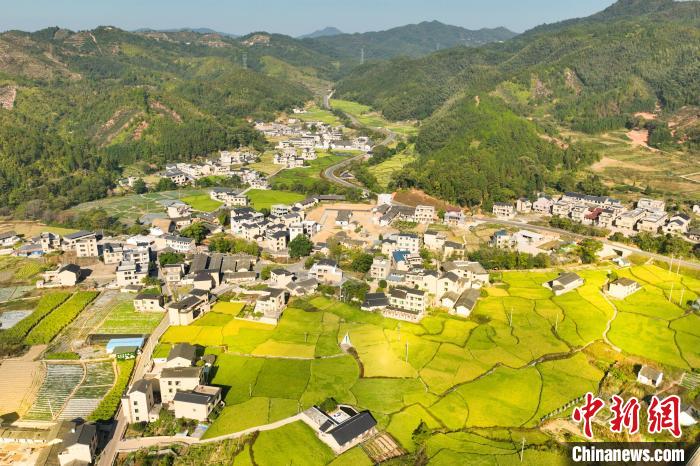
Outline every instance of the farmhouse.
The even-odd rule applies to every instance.
[[[327,413],[317,406],[308,409],[302,413],[302,420],[314,429],[320,439],[330,447],[336,454],[340,454],[377,433],[376,426],[377,422],[369,411],[358,411],[349,405],[338,405],[334,411]]]
[[[647,365],[643,365],[640,369],[637,376],[637,381],[642,384],[649,385],[654,387],[658,387],[661,383],[663,379],[663,373],[660,371],[652,367]]]
[[[560,276],[555,279],[545,283],[544,286],[551,289],[556,296],[562,295],[575,289],[583,285],[584,281],[577,273],[570,272],[560,274]]]
[[[189,367],[195,364],[197,350],[195,346],[187,343],[178,343],[173,346],[169,352],[166,362],[165,367]]]
[[[373,260],[370,270],[370,277],[374,279],[385,279],[389,275],[390,269],[390,262],[386,259],[375,257]]]
[[[495,216],[505,218],[515,217],[515,209],[513,205],[507,203],[497,202],[493,204],[492,212]]]
[[[280,269],[274,269],[270,271],[270,281],[275,287],[282,288],[287,286],[296,279],[295,274],[287,270],[279,268]]]
[[[80,258],[85,257],[98,257],[99,253],[96,233],[87,231],[80,231],[63,236],[63,240],[62,247],[64,251],[75,251],[76,257]]]
[[[170,325],[188,325],[206,312],[210,311],[210,304],[207,296],[199,296],[194,293],[192,293],[175,302],[168,303],[166,307],[168,313]]]
[[[390,306],[384,312],[385,317],[390,317],[403,320],[418,321],[422,318],[427,306],[427,297],[424,291],[402,287],[396,287],[391,290],[389,294],[389,302]]]
[[[637,291],[641,288],[639,284],[635,281],[625,277],[622,277],[610,283],[608,289],[608,294],[618,299],[623,299]]]
[[[342,281],[343,273],[336,261],[329,259],[321,259],[313,265],[309,271],[309,275],[316,279],[321,283],[337,285]]]
[[[174,396],[172,406],[176,418],[184,418],[196,420],[202,422],[207,420],[215,407],[221,403],[221,388],[217,387],[202,385],[198,385],[192,390],[177,391]]]
[[[175,396],[176,392],[181,391],[192,390],[201,384],[203,376],[203,367],[176,367],[170,368],[166,367],[161,372],[159,381],[161,397],[163,403],[168,403],[172,402]]]
[[[163,306],[164,302],[163,296],[157,293],[138,293],[133,302],[134,307],[137,311],[144,312],[159,312],[164,310]]]
[[[460,316],[467,317],[471,314],[480,296],[480,289],[468,289],[463,292],[456,301],[452,310],[456,314]]]
[[[131,388],[122,399],[122,408],[128,423],[145,422],[152,422],[158,419],[160,410],[160,406],[155,404],[154,391],[157,380],[153,379],[140,379],[133,384]]]
[[[64,466],[79,464],[92,464],[97,446],[97,427],[93,424],[87,424],[83,423],[75,426],[63,440],[64,449],[58,454],[59,465]]]
[[[68,265],[59,266],[56,270],[44,272],[42,275],[43,280],[38,281],[36,284],[37,288],[67,287],[75,286],[80,279],[82,274],[81,268],[77,265],[73,264],[66,264]]]
[[[337,213],[335,224],[339,226],[348,226],[350,223],[353,215],[352,211],[348,210],[339,210]]]
[[[261,313],[264,319],[272,323],[276,323],[279,319],[286,305],[286,294],[285,290],[276,288],[267,288],[260,296],[256,302],[254,310],[254,313]]]
[[[15,244],[20,241],[20,237],[13,231],[9,231],[0,233],[0,246],[5,247],[11,247]]]
[[[131,262],[123,262],[116,268],[116,285],[121,288],[131,285],[137,285],[142,283],[143,279],[148,276],[148,270],[140,264],[138,264]]]
[[[382,292],[378,292],[376,293],[367,293],[364,300],[361,305],[361,309],[365,311],[369,311],[380,310],[386,308],[389,304],[389,300],[386,295]]]

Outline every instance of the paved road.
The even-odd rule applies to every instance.
[[[362,189],[364,192],[369,193],[367,189],[343,179],[339,178],[335,173],[339,171],[356,160],[362,159],[367,154],[361,154],[343,160],[336,164],[328,167],[324,170],[322,174],[325,179],[341,186],[351,188]]]
[[[137,360],[136,365],[132,374],[132,382],[143,378],[146,371],[146,367],[150,364],[152,357],[152,353],[158,341],[169,326],[167,313],[150,336]],[[118,450],[118,444],[121,440],[126,430],[127,422],[120,405],[117,413],[115,417],[116,423],[114,433],[109,442],[100,455],[97,466],[112,466],[115,462]]]
[[[680,264],[681,266],[697,270],[700,270],[700,263],[670,257],[650,252],[644,251],[628,245],[611,241],[601,238],[594,238],[604,244],[645,257],[676,265]],[[549,232],[570,236],[576,239],[593,238],[589,236],[574,233],[553,227],[534,225],[524,222],[480,216],[472,216],[474,220],[516,227]]]
[[[191,437],[163,436],[121,440],[117,448],[118,451],[123,452],[134,451],[143,448],[147,448],[157,446],[164,446],[175,443],[200,444],[222,441],[222,440],[238,438],[257,431],[263,431],[272,430],[294,422],[302,420],[301,413],[272,423],[249,428],[242,431],[206,439],[199,439]]]

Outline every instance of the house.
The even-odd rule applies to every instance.
[[[203,375],[203,367],[167,367],[162,369],[159,380],[161,398],[162,402],[168,404],[172,402],[175,396],[176,392],[181,391],[193,390],[202,383]]]
[[[166,305],[168,313],[170,325],[188,325],[206,312],[210,311],[210,305],[208,297],[201,296],[192,293],[175,302],[171,302]]]
[[[152,422],[158,419],[160,407],[155,405],[154,388],[157,383],[157,379],[140,379],[133,384],[131,388],[122,399],[122,409],[126,417],[128,423],[147,422]]]
[[[183,418],[196,420],[202,422],[207,421],[212,412],[221,402],[221,387],[216,387],[203,385],[199,385],[191,390],[184,390],[176,392],[173,399],[172,406],[176,418]]]
[[[116,285],[121,288],[131,285],[138,285],[142,283],[144,278],[148,277],[148,269],[140,264],[138,264],[131,262],[122,262],[117,268],[115,273],[116,277]]]
[[[493,204],[492,211],[495,216],[503,218],[510,218],[515,216],[515,209],[513,205],[507,203],[497,202]]]
[[[0,233],[0,246],[5,247],[11,247],[20,241],[20,237],[13,231],[8,231]]]
[[[394,236],[396,243],[396,249],[410,252],[412,254],[419,254],[420,250],[421,243],[420,239],[416,234],[410,233],[401,233]]]
[[[275,252],[280,252],[287,248],[288,241],[288,234],[286,230],[280,231],[267,231],[265,235],[265,243],[268,249]]]
[[[389,300],[385,293],[381,292],[375,293],[367,293],[364,300],[361,305],[361,310],[368,311],[381,310],[385,308],[389,305]]]
[[[59,266],[56,270],[44,272],[42,275],[43,280],[38,281],[36,284],[37,288],[68,287],[75,286],[81,278],[82,272],[81,268],[77,265],[73,264],[66,264],[68,265]]]
[[[529,213],[531,212],[533,207],[533,203],[529,200],[525,198],[520,198],[516,200],[516,211],[519,213]]]
[[[83,424],[75,425],[63,440],[63,448],[58,455],[58,459],[60,466],[76,465],[83,464],[92,464],[94,460],[97,446],[97,430],[96,425],[84,423]]]
[[[644,209],[651,212],[658,211],[662,212],[665,211],[665,200],[658,200],[646,198],[640,198],[637,202],[636,208]]]
[[[329,259],[321,259],[313,265],[309,271],[309,275],[316,279],[321,283],[328,284],[337,285],[341,283],[343,277],[343,273],[336,261]]]
[[[338,210],[335,222],[336,225],[341,226],[349,226],[353,215],[352,211],[348,210]]]
[[[99,252],[96,233],[87,231],[79,231],[63,236],[63,242],[62,246],[65,251],[75,251],[76,257],[80,258],[85,257],[99,257]]]
[[[184,264],[167,264],[162,266],[161,267],[161,276],[165,282],[171,284],[175,284],[181,281],[184,276]]]
[[[161,245],[162,245],[161,249],[170,248],[179,253],[189,253],[194,251],[196,245],[194,239],[175,235],[163,235],[162,238]]]
[[[514,245],[514,241],[510,234],[506,230],[503,229],[495,231],[491,238],[491,244],[493,247],[506,249],[510,248]]]
[[[463,292],[456,301],[453,308],[454,313],[460,316],[467,317],[471,314],[480,296],[481,291],[478,289],[468,289]]]
[[[639,284],[635,281],[625,277],[622,277],[610,283],[608,287],[607,293],[612,296],[618,299],[623,299],[637,291],[641,288]]]
[[[186,343],[178,343],[173,346],[169,352],[166,360],[165,367],[188,367],[193,366],[197,358],[197,348],[193,345]]]
[[[389,275],[390,269],[390,264],[389,260],[381,258],[375,257],[373,260],[370,270],[370,277],[378,280],[385,279]]]
[[[314,278],[308,278],[308,279],[292,282],[287,285],[287,288],[292,296],[300,296],[307,295],[313,293],[317,289],[318,285],[318,281]]]
[[[628,233],[633,232],[638,222],[646,215],[647,211],[638,208],[633,210],[624,212],[619,215],[615,221],[615,226]]]
[[[642,384],[649,385],[654,387],[658,387],[661,383],[663,379],[663,373],[660,371],[652,367],[647,365],[643,365],[640,369],[637,376],[637,381]]]
[[[434,206],[424,205],[417,205],[414,212],[414,221],[418,223],[424,224],[428,224],[433,223],[436,217],[436,212]]]
[[[315,430],[320,440],[327,444],[338,455],[377,434],[377,422],[369,411],[359,411],[348,405],[338,405],[332,412],[327,413],[317,406],[308,409],[303,412],[301,418],[308,425]]]
[[[446,241],[443,245],[443,258],[448,259],[454,257],[463,257],[465,253],[465,248],[464,244],[458,242],[450,241]]]
[[[686,427],[691,426],[697,424],[700,417],[700,410],[693,405],[681,404],[681,411],[679,417],[679,421],[680,425]]]
[[[47,253],[61,249],[62,240],[60,236],[51,232],[42,232],[38,237],[33,240],[36,242],[40,242],[43,253]]]
[[[571,272],[567,272],[561,274],[555,279],[545,283],[544,286],[550,288],[556,296],[562,295],[575,289],[583,285],[585,281],[578,274]]]
[[[164,305],[164,300],[162,295],[157,293],[138,293],[133,302],[135,310],[141,312],[160,312],[164,310],[163,303]]]
[[[679,213],[672,216],[669,221],[666,225],[662,227],[662,231],[667,234],[682,234],[687,232],[690,225],[691,220],[689,216],[683,213]]]
[[[292,282],[296,279],[295,274],[289,271],[284,269],[278,268],[270,271],[270,281],[275,287],[279,288],[283,288],[288,286]]]
[[[446,241],[446,237],[444,233],[440,233],[432,230],[427,230],[423,236],[423,242],[426,248],[434,250],[440,250],[443,248]]]
[[[552,206],[554,205],[554,202],[549,196],[541,195],[532,203],[532,211],[541,214],[550,214],[552,210]]]
[[[390,306],[383,313],[385,317],[389,317],[417,322],[421,319],[427,307],[427,295],[424,291],[402,287],[397,287],[390,290],[389,295],[389,302]]]
[[[639,231],[643,231],[653,233],[658,233],[665,224],[668,217],[664,211],[655,211],[651,212],[647,212],[643,217],[638,223],[637,227]]]
[[[258,298],[255,305],[254,312],[262,314],[262,317],[272,323],[276,323],[279,319],[286,305],[286,291],[283,289],[267,287]]]

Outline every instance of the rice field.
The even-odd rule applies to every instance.
[[[133,301],[129,300],[115,303],[111,305],[106,318],[97,329],[95,333],[114,334],[148,334],[153,331],[163,317],[163,313],[159,312],[139,312],[134,309]]]

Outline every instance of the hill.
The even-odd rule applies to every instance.
[[[311,33],[300,36],[299,35],[299,39],[310,38],[315,38],[332,36],[339,35],[343,34],[343,32],[337,28],[328,26],[322,29],[317,30]]]
[[[633,115],[638,112],[660,112],[669,116],[683,108],[700,104],[700,18],[699,2],[643,1],[625,0],[591,17],[538,27],[506,42],[473,48],[454,48],[416,59],[400,58],[359,67],[338,83],[335,96],[368,104],[391,119],[424,119],[415,145],[421,156],[395,178],[395,186],[416,186],[447,200],[471,205],[511,199],[516,196],[529,195],[542,186],[575,188],[575,171],[596,158],[581,147],[571,146],[565,150],[552,141],[540,146],[543,140],[553,141],[559,126],[590,133],[622,128],[627,124],[635,124]],[[681,136],[686,139],[688,149],[697,145],[697,131],[690,127]],[[594,181],[591,185],[579,177],[582,190],[598,191],[604,188]],[[499,122],[500,117],[487,109],[499,108],[510,117],[508,122]],[[534,153],[520,148],[535,148]]]
[[[358,62],[363,47],[366,60],[382,60],[399,56],[412,57],[419,57],[441,49],[462,46],[472,47],[492,42],[503,41],[513,37],[517,34],[505,28],[470,30],[461,27],[443,24],[437,21],[425,22],[402,26],[383,31],[348,34],[341,34],[305,39],[307,45],[339,59],[352,59]]]
[[[19,215],[44,216],[71,205],[105,196],[125,167],[137,163],[145,170],[152,170],[170,161],[183,160],[239,145],[261,145],[265,142],[245,118],[272,118],[277,112],[301,105],[313,96],[307,88],[284,78],[271,76],[262,71],[264,65],[251,58],[252,67],[241,67],[243,46],[233,39],[213,34],[199,34],[185,31],[174,33],[131,33],[111,27],[102,27],[94,30],[77,32],[56,28],[30,33],[12,31],[0,35],[0,97],[4,103],[0,109],[0,201],[5,213],[18,208]]]

